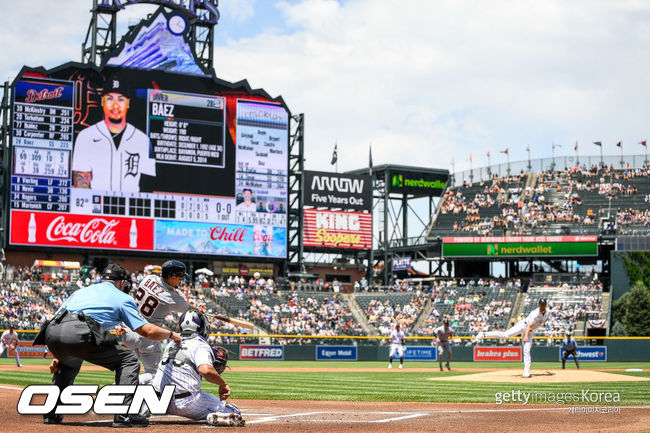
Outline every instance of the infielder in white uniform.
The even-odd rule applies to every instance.
[[[0,338],[0,356],[3,354],[5,349],[9,349],[14,350],[15,355],[16,363],[18,367],[22,367],[19,354],[18,347],[18,343],[19,339],[17,334],[14,330],[14,327],[10,325],[8,330],[4,331],[4,332]]]
[[[452,354],[451,341],[449,340],[453,338],[453,329],[449,325],[449,320],[445,319],[442,326],[440,326],[433,331],[436,337],[436,343],[437,353],[440,371],[443,371],[443,355],[446,354],[446,366],[449,371],[451,371],[450,367],[450,363]]]
[[[127,122],[126,118],[130,103],[128,88],[118,78],[111,78],[104,84],[101,101],[104,115],[104,120],[81,131],[76,138],[73,153],[72,167],[73,187],[110,191],[123,191],[138,192],[141,174],[156,176],[155,158],[150,158],[150,141],[147,135]]]
[[[547,300],[542,298],[538,303],[539,307],[532,311],[525,319],[518,322],[511,328],[505,331],[480,332],[475,339],[480,342],[485,338],[506,338],[517,335],[522,335],[524,370],[523,377],[527,378],[531,376],[530,372],[531,360],[530,352],[533,340],[533,333],[540,327],[544,325],[549,315],[547,308]]]
[[[162,277],[157,275],[148,275],[140,283],[134,297],[141,315],[151,323],[162,327],[166,316],[173,312],[185,312],[191,307],[182,296],[175,291],[185,275],[186,267],[182,262],[175,260],[169,260],[162,265]],[[139,384],[149,384],[155,375],[162,356],[161,343],[143,337],[127,328],[123,338],[123,345],[135,352],[143,365],[145,373],[139,376]]]
[[[205,420],[211,425],[234,426],[242,426],[246,424],[241,415],[241,411],[233,404],[225,401],[229,396],[231,391],[227,383],[220,375],[226,367],[227,359],[227,351],[222,347],[213,348],[206,342],[207,332],[207,320],[202,313],[193,310],[182,314],[179,324],[182,340],[181,344],[171,343],[167,346],[153,381],[154,387],[158,393],[167,385],[175,385],[175,394],[168,408],[167,414],[180,416],[196,420]],[[219,398],[200,389],[203,377],[209,382],[219,386]]]
[[[405,343],[405,334],[400,328],[400,324],[397,324],[395,328],[390,335],[390,344],[389,363],[388,368],[392,368],[392,364],[394,355],[396,354],[399,356],[400,362],[399,369],[403,368],[403,356],[404,350],[403,346]]]

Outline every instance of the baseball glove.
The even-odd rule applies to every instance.
[[[212,348],[213,353],[214,357],[213,366],[217,373],[222,374],[224,370],[225,370],[227,366],[228,356],[228,350],[220,346],[217,346]]]

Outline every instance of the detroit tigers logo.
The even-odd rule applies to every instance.
[[[139,174],[139,161],[140,157],[139,153],[133,153],[125,152],[127,156],[124,161],[125,167],[125,177],[131,175],[135,177]]]

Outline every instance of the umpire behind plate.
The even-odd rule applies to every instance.
[[[170,344],[166,348],[153,381],[154,387],[158,393],[167,385],[175,385],[175,394],[168,408],[167,414],[180,416],[196,420],[206,420],[209,425],[228,426],[244,426],[245,422],[241,416],[241,412],[235,404],[225,402],[231,392],[229,386],[221,376],[226,367],[228,356],[227,350],[221,347],[212,348],[207,342],[207,319],[203,314],[197,311],[192,310],[183,314],[178,322],[183,342]],[[219,386],[219,398],[200,389],[203,377],[209,382]]]
[[[140,316],[135,301],[128,294],[131,288],[131,277],[128,271],[118,264],[111,264],[104,271],[102,275],[103,282],[86,287],[74,292],[58,310],[53,319],[45,323],[33,344],[46,344],[54,357],[50,367],[53,374],[52,384],[56,385],[62,390],[73,383],[84,360],[99,365],[115,372],[115,383],[121,385],[138,385],[138,376],[140,365],[135,353],[120,346],[116,338],[109,331],[121,322],[142,336],[154,340],[171,339],[180,343],[181,339],[178,334],[149,323]],[[113,427],[148,426],[148,418],[138,415],[114,415]],[[44,424],[60,424],[63,416],[55,414],[56,408],[44,416]],[[130,405],[133,396],[126,394],[123,404]]]

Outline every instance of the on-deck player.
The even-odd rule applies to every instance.
[[[2,355],[5,349],[9,349],[14,350],[16,362],[17,367],[22,367],[20,360],[19,351],[17,350],[18,344],[19,339],[17,334],[14,330],[14,326],[10,325],[8,330],[4,331],[0,339],[0,356]]]
[[[579,363],[577,356],[577,344],[576,340],[571,338],[571,332],[567,332],[566,337],[563,341],[562,344],[563,353],[562,358],[562,369],[565,369],[565,364],[567,359],[569,355],[572,355],[578,369],[580,368]]]
[[[111,77],[104,84],[101,96],[101,103],[103,111],[103,120],[86,128],[79,133],[74,144],[72,163],[72,172],[73,188],[91,188],[97,190],[139,192],[141,174],[156,176],[156,160],[150,157],[150,141],[147,135],[127,122],[126,118],[130,103],[129,91],[124,80],[117,77]]]
[[[146,276],[140,283],[134,297],[140,312],[149,322],[159,326],[163,326],[165,317],[172,312],[186,312],[190,307],[187,301],[175,290],[186,275],[186,269],[185,264],[177,260],[169,260],[162,265],[161,276],[153,274]],[[155,374],[162,356],[161,342],[144,338],[127,328],[122,343],[128,348],[135,351],[144,368],[145,373],[139,376],[139,384],[150,384]]]
[[[544,325],[549,315],[547,308],[547,300],[543,298],[538,301],[538,308],[534,309],[525,319],[518,322],[511,328],[505,331],[501,331],[481,332],[476,336],[475,340],[479,342],[486,338],[506,338],[517,335],[521,335],[522,337],[524,369],[523,377],[527,378],[531,376],[530,371],[531,359],[530,352],[533,340],[533,334],[535,330]]]
[[[399,356],[400,362],[399,369],[403,368],[403,356],[404,350],[403,346],[405,343],[405,333],[400,329],[401,327],[399,323],[397,323],[394,330],[390,333],[390,344],[389,363],[388,368],[392,368],[392,364],[394,355],[396,354]]]
[[[437,353],[440,371],[443,371],[443,367],[442,365],[443,359],[443,355],[446,354],[446,366],[449,371],[450,369],[450,363],[452,354],[451,341],[449,340],[453,338],[453,329],[449,325],[449,320],[445,319],[442,326],[440,326],[434,330],[434,334],[436,337],[436,343]]]
[[[167,414],[181,416],[196,420],[207,420],[209,425],[242,426],[246,424],[241,415],[241,411],[234,404],[224,401],[229,397],[231,390],[220,374],[225,368],[227,360],[227,351],[222,348],[213,349],[206,341],[207,333],[207,319],[202,313],[193,310],[185,313],[180,317],[179,326],[182,340],[180,344],[172,343],[167,346],[153,381],[154,387],[158,393],[167,385],[175,385],[175,394],[168,408]],[[203,377],[209,382],[219,386],[219,398],[200,389]],[[224,351],[226,355],[220,355],[220,351]]]

